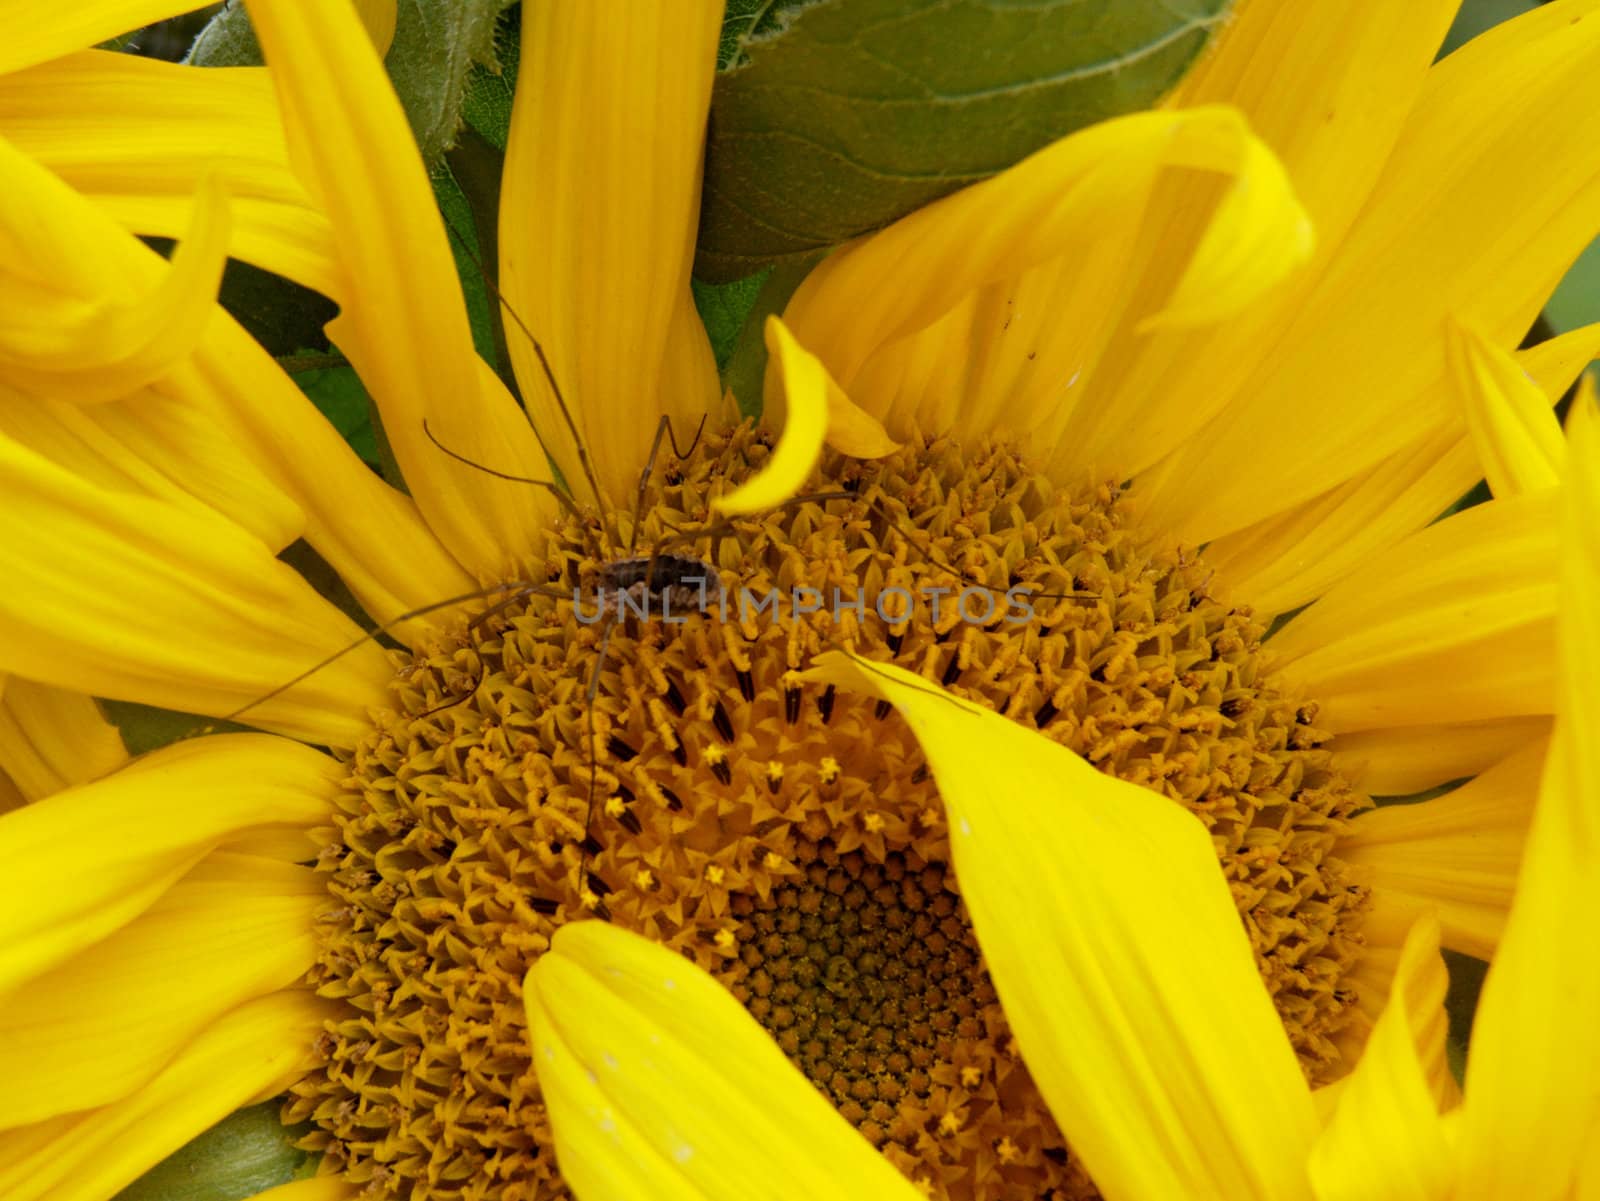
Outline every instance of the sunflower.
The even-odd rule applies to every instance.
[[[900,667],[827,651],[812,676],[892,700],[925,746],[953,828],[952,856],[989,964],[1027,1060],[1074,1146],[1082,1147],[1106,1196],[1411,1199],[1580,1198],[1600,1183],[1593,1142],[1600,1104],[1592,1084],[1600,1046],[1589,1019],[1600,1000],[1600,972],[1568,955],[1600,921],[1595,674],[1600,661],[1600,417],[1590,393],[1574,412],[1572,477],[1565,507],[1559,713],[1512,915],[1483,993],[1461,1104],[1442,1117],[1434,1077],[1444,979],[1437,914],[1422,914],[1405,935],[1391,992],[1354,1071],[1318,1098],[1306,1087],[1264,991],[1205,824],[1146,790],[1094,771],[1076,756]],[[526,1001],[561,1160],[581,1196],[662,1195],[740,1197],[775,1177],[793,1184],[783,1195],[911,1199],[921,1195],[824,1103],[724,987],[654,942],[593,921],[563,928],[528,974]],[[1055,924],[1017,920],[1028,912],[1075,915]],[[1153,853],[1165,866],[1159,879],[1140,871]]]
[[[5,542],[2,760],[14,791],[0,984],[7,1075],[0,1191],[13,1197],[103,1197],[242,1103],[279,1094],[325,1173],[284,1195],[443,1198],[748,1194],[741,1180],[815,1196],[823,1173],[946,1198],[1301,1194],[1318,1113],[1309,1084],[1345,1088],[1396,980],[1420,1027],[1419,1079],[1435,1108],[1451,1100],[1428,919],[1445,945],[1487,957],[1499,943],[1555,708],[1558,446],[1549,405],[1600,347],[1600,328],[1513,350],[1564,267],[1593,234],[1600,150],[1561,120],[1600,87],[1598,5],[1561,0],[1429,66],[1454,5],[1245,4],[1168,106],[1092,127],[828,257],[768,327],[767,428],[737,421],[687,289],[720,5],[636,5],[623,25],[585,3],[528,4],[500,212],[499,271],[522,407],[474,351],[449,246],[402,113],[350,6],[255,0],[267,68],[207,72],[73,50],[182,5],[94,3],[9,48],[0,93],[7,263],[0,482],[30,522]],[[368,384],[408,492],[369,473],[264,352],[209,300],[228,252],[336,299],[330,335]],[[653,1027],[583,975],[661,971],[648,947],[670,949],[696,1052],[740,1065],[715,1079],[681,1055],[650,1064],[649,1155],[591,1091],[621,1033]],[[563,590],[619,578],[618,559],[700,563],[734,609],[674,621],[577,621]],[[123,765],[91,696],[246,718],[262,732],[198,737]],[[276,554],[302,537],[406,650],[386,653]],[[1001,836],[966,844],[974,790],[1000,797]],[[1470,778],[1439,799],[1373,811],[1368,799]],[[1486,471],[1495,499],[1433,521]],[[169,265],[126,231],[182,237]],[[674,1115],[720,1114],[685,1142]],[[804,1152],[814,1127],[837,1159]]]

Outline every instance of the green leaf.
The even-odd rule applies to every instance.
[[[719,371],[726,366],[769,272],[762,272],[750,277],[725,284],[711,284],[696,280],[691,281],[692,292],[701,320],[707,331]]]
[[[475,69],[500,70],[494,49],[499,15],[513,0],[398,0],[396,32],[384,62],[426,162],[433,164],[454,142],[460,123],[469,80]],[[188,61],[200,66],[258,65],[264,60],[244,6],[232,0],[197,36]]]
[[[1468,41],[1503,21],[1538,7],[1539,0],[1463,0],[1440,51],[1441,58]]]
[[[759,283],[759,288],[749,303],[742,322],[724,359],[718,356],[723,385],[732,392],[742,416],[759,417],[763,408],[763,387],[767,358],[764,333],[767,316],[782,312],[793,294],[820,256],[814,255],[782,262],[742,284]],[[730,290],[740,285],[726,285]]]
[[[754,0],[734,0],[725,17],[724,46],[733,63],[715,84],[696,275],[719,281],[746,276],[767,262],[813,252],[884,224],[950,191],[992,175],[1061,136],[1107,117],[1147,107],[1174,85],[1221,18],[1228,0]]]
[[[507,146],[514,87],[517,76],[520,50],[520,12],[513,10],[502,15],[495,41],[499,64],[498,68],[478,66],[469,75],[461,112],[463,120],[493,146],[503,152]]]
[[[290,376],[364,461],[375,467],[380,464],[377,441],[373,430],[367,393],[354,368],[347,363],[316,368],[296,372]]]
[[[136,756],[202,733],[243,731],[249,727],[202,716],[126,701],[103,698],[96,699],[107,721],[116,727],[129,754]]]
[[[326,350],[329,345],[323,327],[338,314],[338,305],[321,294],[241,260],[230,259],[224,269],[218,300],[270,354],[279,355],[307,348]]]
[[[237,0],[229,0],[225,7],[214,16],[196,37],[186,61],[198,66],[217,67],[262,65],[263,56],[244,5]]]
[[[271,1101],[236,1112],[167,1158],[119,1193],[113,1201],[241,1201],[266,1189],[314,1174],[315,1159],[291,1145],[303,1131],[284,1127],[279,1119],[280,1101]]]
[[[1545,308],[1545,314],[1556,331],[1567,332],[1580,326],[1600,320],[1600,240],[1596,240],[1580,255],[1556,289]]]
[[[470,76],[476,66],[499,70],[494,46],[498,19],[511,0],[452,0],[451,4],[431,0],[400,0],[395,38],[385,61],[426,162],[432,164],[455,142]]]
[[[1449,984],[1445,1005],[1448,1018],[1447,1051],[1450,1069],[1458,1082],[1463,1082],[1472,1028],[1479,999],[1488,968],[1487,962],[1445,948],[1442,952],[1449,974]]]
[[[484,274],[496,271],[492,253],[486,255],[475,210],[476,198],[468,193],[458,181],[454,165],[459,159],[452,154],[452,160],[437,167],[432,180],[465,300],[475,348],[480,356],[493,365],[497,360],[497,333],[494,323],[494,312]],[[490,179],[497,189],[498,171]],[[491,223],[494,210],[492,198],[489,209]]]

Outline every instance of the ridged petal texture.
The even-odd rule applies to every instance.
[[[725,988],[674,951],[605,923],[585,922],[564,926],[529,973],[525,990],[535,1065],[551,1119],[559,1168],[580,1201],[744,1201],[755,1196],[776,1201],[913,1201],[921,1195],[841,1117]]]
[[[898,434],[911,426],[976,434],[998,428],[1038,432],[1041,445],[1053,445],[1079,388],[1093,375],[1094,360],[1128,305],[1129,259],[1141,235],[1141,216],[1164,172],[1177,167],[1213,173],[1226,180],[1224,195],[1159,305],[1139,318],[1149,328],[1205,324],[1237,311],[1285,278],[1312,251],[1312,228],[1278,162],[1232,109],[1210,106],[1183,111],[1136,114],[1084,129],[1042,150],[996,178],[956,193],[830,255],[797,290],[783,316],[801,343],[818,355],[852,399]],[[769,380],[768,403],[781,403]]]
[[[342,301],[347,288],[329,223],[290,169],[277,102],[266,68],[194,68],[121,53],[84,51],[0,77],[0,128],[18,151],[44,166],[135,233],[178,237],[186,231],[192,200],[205,176],[213,177],[226,193],[233,226],[228,253]]]
[[[723,6],[721,0],[632,0],[625,21],[605,5],[562,0],[523,6],[522,50],[502,183],[499,232],[501,285],[508,305],[507,347],[540,433],[573,490],[587,500],[593,480],[612,502],[629,498],[662,414],[688,430],[717,403],[720,392],[709,342],[696,314],[688,284],[698,213],[702,152]],[[538,338],[568,411],[561,414],[531,339]],[[588,467],[581,460],[573,426],[587,447]]]
[[[1194,816],[1160,795],[1100,773],[1062,747],[899,668],[828,652],[809,677],[876,693],[893,702],[922,744],[946,807],[957,881],[1019,1048],[1063,1133],[1109,1201],[1178,1197],[1278,1201],[1309,1196],[1305,1160],[1316,1130],[1312,1099],[1260,977],[1208,833]]]
[[[1390,997],[1352,1074],[1341,1084],[1336,1111],[1311,1152],[1310,1170],[1317,1201],[1439,1201],[1448,1195],[1456,1167],[1450,1146],[1438,1120],[1438,1104],[1423,1063],[1428,1048],[1441,1051],[1445,1034],[1442,1005],[1449,976],[1439,954],[1438,923],[1425,917],[1413,927],[1405,943]]]
[[[1593,1190],[1594,1178],[1579,1188],[1579,1164],[1594,1170],[1593,1144],[1600,1127],[1600,1025],[1600,960],[1588,952],[1600,923],[1600,699],[1594,684],[1600,676],[1600,421],[1591,402],[1576,407],[1570,420],[1562,569],[1559,702],[1557,722],[1510,920],[1483,991],[1474,1024],[1459,1138],[1461,1169],[1456,1196],[1462,1201],[1553,1201]]]
[[[0,817],[0,840],[12,862],[0,879],[0,1001],[24,982],[65,962],[147,910],[169,887],[216,847],[268,830],[312,827],[327,822],[337,778],[337,764],[323,753],[269,735],[239,734],[181,742],[154,752],[108,778],[55,794]]]
[[[459,560],[483,573],[500,573],[538,549],[542,515],[554,515],[554,500],[542,489],[497,478],[441,452],[426,432],[471,461],[521,476],[550,479],[545,457],[517,405],[476,354],[447,233],[397,97],[353,9],[346,3],[306,4],[299,0],[251,0],[247,7],[264,48],[286,127],[290,164],[304,187],[329,216],[347,283],[342,312],[328,332],[354,363],[383,416],[386,436],[428,524]]]
[[[828,374],[820,360],[800,345],[777,316],[768,316],[764,334],[774,368],[781,375],[787,417],[773,456],[754,477],[714,503],[720,512],[738,515],[776,506],[796,494],[816,466],[825,441],[856,458],[876,458],[893,452],[898,446],[875,419],[851,403]]]
[[[148,1083],[198,1032],[235,1006],[297,983],[315,960],[314,914],[329,903],[325,883],[310,868],[237,853],[213,852],[136,918],[80,955],[33,979],[0,1003],[0,1026],[7,1034],[0,1052],[0,1075],[9,1085],[0,1098],[0,1130],[118,1101]]]

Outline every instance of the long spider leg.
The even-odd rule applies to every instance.
[[[670,417],[662,415],[658,423],[644,468],[640,475],[636,491],[631,522],[626,544],[626,554],[629,558],[634,555],[645,497],[650,479],[664,436],[671,433]]]
[[[433,432],[429,426],[427,418],[423,418],[422,424],[423,432],[434,446],[449,457],[493,477],[513,482],[522,483],[544,488],[551,492],[569,516],[581,522],[582,517],[573,500],[565,491],[553,482],[504,472],[479,463],[445,445]]]
[[[444,224],[458,246],[477,270],[483,283],[501,309],[510,316],[529,342],[535,353],[564,423],[573,439],[581,468],[595,496],[595,502],[602,514],[602,525],[605,518],[605,501],[591,459],[541,343],[506,299],[469,242],[446,213]],[[530,416],[524,407],[524,413],[530,427],[546,454],[552,457]]]
[[[525,585],[475,616],[468,622],[467,631],[472,633],[514,604],[531,595],[561,596],[560,594],[541,586]],[[487,675],[487,670],[480,654],[478,672],[472,687],[461,695],[452,698],[418,715],[419,719],[424,718],[465,702],[477,693]]]
[[[540,591],[542,586],[519,583],[505,583],[459,594],[406,611],[369,630],[359,637],[268,692],[257,697],[246,704],[218,718],[218,722],[232,722],[261,705],[281,695],[339,659],[378,637],[391,632],[408,621],[469,601],[493,595],[509,588],[524,596]],[[213,727],[196,731],[196,735],[205,733]]]
[[[703,413],[696,427],[695,434],[689,445],[688,449],[680,451],[677,445],[675,433],[671,424],[670,417],[663,416],[663,420],[666,424],[668,436],[671,441],[674,456],[681,462],[687,460],[694,452],[702,438],[708,419],[708,415]]]

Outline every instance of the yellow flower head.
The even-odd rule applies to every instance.
[[[1574,513],[1576,592],[1592,610],[1593,426],[1569,456],[1549,409],[1600,346],[1600,327],[1516,349],[1556,278],[1599,226],[1600,146],[1565,115],[1600,104],[1600,3],[1557,0],[1430,65],[1455,5],[1248,1],[1166,106],[1092,127],[828,256],[767,328],[766,426],[736,421],[688,290],[720,3],[528,3],[502,194],[497,269],[519,402],[475,352],[445,227],[377,53],[394,29],[388,5],[248,0],[267,67],[203,71],[77,49],[183,5],[96,0],[1,51],[0,489],[25,520],[0,549],[0,806],[10,872],[0,886],[0,1196],[99,1201],[240,1104],[282,1094],[321,1171],[280,1201],[788,1197],[1347,1198],[1568,1195],[1592,1111],[1593,1050],[1561,1062],[1565,981],[1539,923],[1592,928],[1583,688],[1594,624],[1556,627],[1562,503]],[[225,253],[257,263],[339,303],[329,334],[367,384],[407,491],[369,473],[263,350],[209,300]],[[1439,943],[1488,958],[1499,945],[1542,771],[1546,784],[1531,854],[1559,866],[1524,890],[1485,1004],[1489,1051],[1473,1058],[1464,1107],[1445,1068]],[[91,696],[245,719],[260,730],[188,740],[125,763]],[[387,653],[278,554],[302,539],[405,650]],[[1525,1044],[1573,1101],[1516,1119]],[[1461,788],[1408,807],[1369,804],[1469,777]],[[1482,475],[1495,499],[1435,522]],[[169,264],[127,232],[181,237]]]

